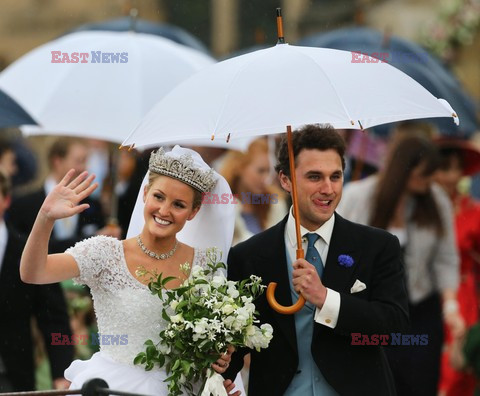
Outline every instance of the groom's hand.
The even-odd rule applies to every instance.
[[[297,259],[293,264],[293,285],[296,292],[301,294],[306,300],[321,309],[325,301],[327,293],[327,290],[322,283],[315,267],[304,259]]]

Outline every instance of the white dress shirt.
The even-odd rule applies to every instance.
[[[53,232],[56,239],[61,240],[69,239],[74,237],[76,233],[77,226],[79,218],[78,214],[65,218],[59,219],[55,221],[54,226]],[[46,195],[47,195],[53,190],[58,183],[51,177],[45,179],[44,188]]]
[[[7,245],[8,239],[8,231],[5,222],[2,220],[0,220],[0,273],[1,271],[3,262]]]
[[[318,323],[335,329],[338,319],[341,298],[339,293],[331,289],[327,288],[327,293],[325,301],[321,309],[317,307],[315,313],[314,320]],[[334,226],[336,216],[332,215],[330,219],[325,222],[321,227],[314,231],[310,231],[300,225],[300,229],[302,237],[302,246],[305,252],[308,245],[307,239],[303,236],[308,233],[317,233],[320,237],[314,245],[320,256],[325,267]],[[289,215],[285,229],[285,239],[286,247],[292,263],[296,260],[296,253],[297,245],[296,238],[295,221],[292,208],[290,208]]]

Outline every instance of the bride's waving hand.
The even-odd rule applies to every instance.
[[[47,196],[38,214],[29,236],[22,255],[20,267],[20,274],[22,281],[29,283],[40,284],[53,283],[72,278],[79,275],[78,266],[72,256],[64,253],[60,254],[48,255],[48,244],[53,228],[55,220],[70,217],[87,209],[90,205],[80,203],[86,198],[97,188],[98,184],[93,182],[95,175],[84,172],[74,178],[75,170],[71,169],[60,182]]]
[[[49,219],[55,220],[72,216],[81,212],[88,208],[89,204],[79,204],[97,188],[98,183],[91,184],[96,176],[85,171],[72,180],[71,180],[75,173],[75,169],[71,169],[51,192],[46,198],[39,212]]]

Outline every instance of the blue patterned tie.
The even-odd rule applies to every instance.
[[[318,273],[320,278],[322,278],[324,268],[322,260],[318,251],[314,246],[315,242],[321,237],[315,233],[308,233],[304,236],[306,236],[308,243],[306,255],[305,260],[316,267]]]

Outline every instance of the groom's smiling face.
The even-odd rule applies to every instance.
[[[340,156],[335,150],[331,149],[323,151],[316,149],[304,149],[296,156],[296,167],[295,172],[297,185],[298,201],[301,223],[306,228],[311,231],[315,230],[325,223],[333,214],[342,196],[343,182],[343,176],[342,161]],[[280,178],[282,186],[285,190],[291,192],[291,181],[286,175],[281,174]]]

